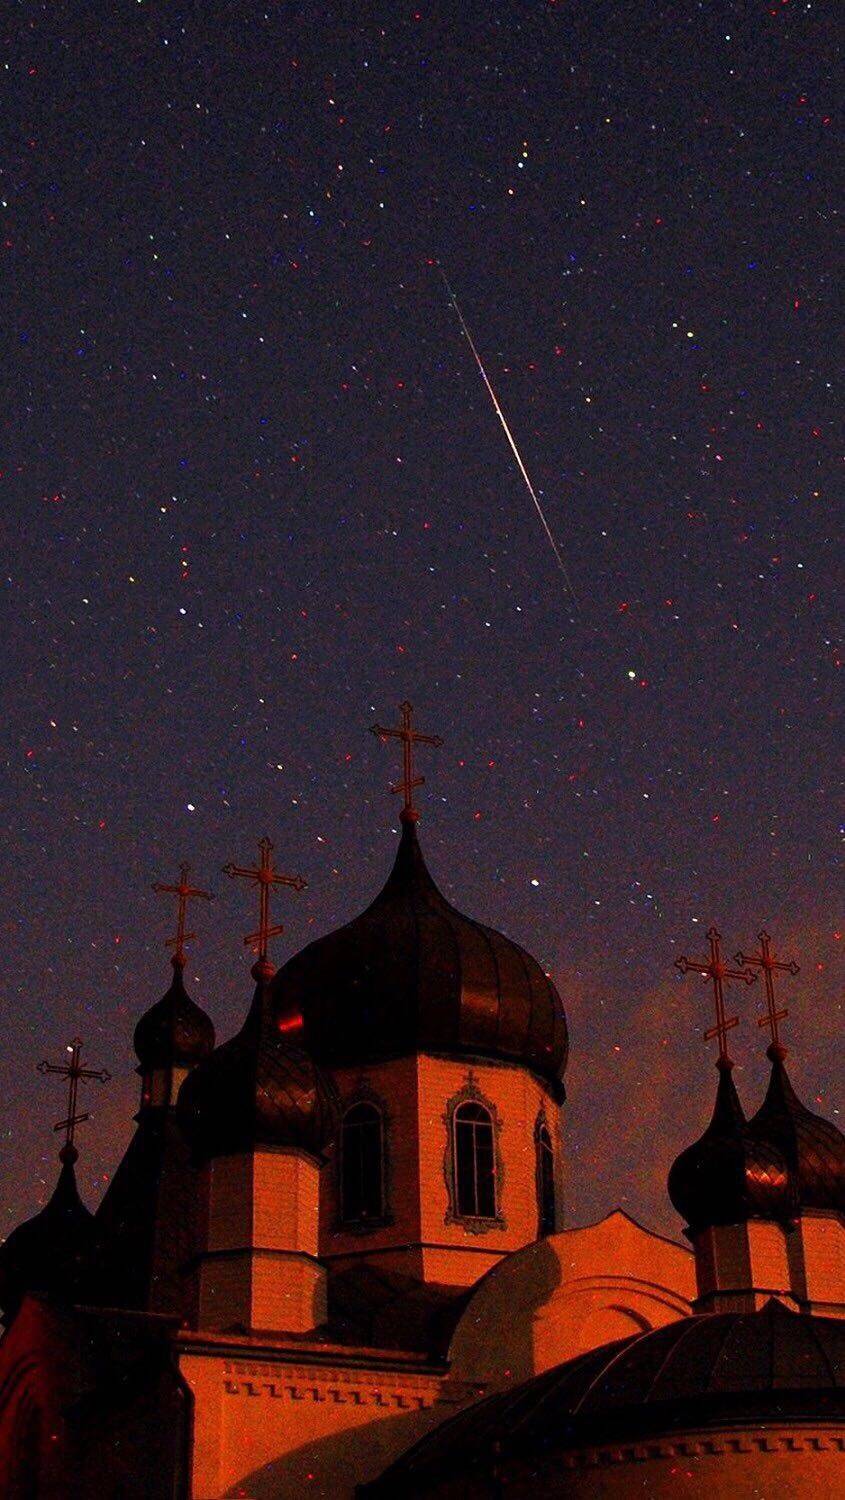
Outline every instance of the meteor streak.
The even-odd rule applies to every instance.
[[[564,561],[549,525],[495,392],[488,377],[473,339],[444,270],[438,266],[448,295],[479,370],[529,493],[537,512],[573,602],[577,604],[577,598]]]

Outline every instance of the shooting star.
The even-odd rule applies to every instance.
[[[462,332],[468,343],[507,439],[547,537],[572,600],[577,605],[578,601],[561,553],[551,530],[493,387],[488,377],[472,336],[464,318],[454,292],[442,267],[438,265],[447,293],[459,321]]]

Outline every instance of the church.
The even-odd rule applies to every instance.
[[[96,1078],[73,1043],[66,1063],[48,1066],[69,1080],[69,1110],[53,1197],[0,1245],[0,1492],[17,1500],[59,1500],[96,1494],[106,1500],[215,1500],[219,1497],[444,1497],[813,1496],[845,1489],[845,1136],[796,1097],[787,1073],[776,987],[785,968],[764,932],[758,950],[727,963],[714,927],[706,957],[677,961],[705,981],[713,995],[718,1056],[713,1118],[668,1170],[668,1192],[680,1218],[677,1240],[658,1235],[617,1210],[584,1229],[567,1226],[562,1190],[568,1037],[564,998],[530,951],[447,902],[428,867],[417,827],[415,749],[426,742],[404,703],[399,727],[374,731],[402,748],[401,837],[383,888],[361,913],[273,968],[271,896],[299,879],[276,869],[272,843],[262,839],[256,864],[225,868],[259,894],[250,989],[241,1030],[223,1041],[184,987],[187,908],[205,895],[183,872],[172,887],[178,914],[169,987],[134,1027],[140,1089],[135,1133],[94,1215],[81,1201],[75,1181],[77,1089]],[[745,1110],[732,1079],[726,988],[756,980],[764,992],[772,1077],[757,1110]]]

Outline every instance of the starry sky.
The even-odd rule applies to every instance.
[[[225,1037],[240,1023],[252,991],[242,937],[256,917],[248,894],[219,872],[227,859],[249,864],[264,833],[308,890],[281,893],[275,961],[358,911],[383,883],[397,839],[396,757],[366,732],[408,696],[444,748],[426,753],[421,836],[432,873],[456,905],[523,942],[557,979],[573,1032],[566,1121],[569,1222],[586,1223],[617,1204],[668,1233],[680,1230],[663,1186],[671,1156],[705,1126],[715,1085],[707,988],[672,969],[679,953],[702,954],[714,920],[731,955],[765,926],[802,972],[782,988],[793,1079],[808,1102],[837,1120],[841,916],[835,911],[837,650],[835,596],[832,219],[834,6],[824,0],[592,4],[175,4],[118,0],[104,7],[19,3],[3,37],[4,144],[0,182],[4,295],[2,441],[2,932],[0,1232],[42,1203],[54,1184],[62,1088],[35,1071],[77,1032],[113,1082],[86,1090],[95,1118],[81,1129],[80,1188],[93,1207],[129,1137],[136,1094],[133,1024],[167,986],[172,909],[149,889],[186,859],[217,901],[198,911],[186,983]],[[445,266],[573,581],[570,597],[437,271]],[[740,1094],[756,1108],[766,1077],[759,986],[729,994],[743,1021],[732,1036]]]

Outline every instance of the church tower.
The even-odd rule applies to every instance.
[[[329,1264],[335,1286],[342,1277],[379,1276],[445,1287],[470,1286],[503,1256],[561,1226],[561,1109],[568,1032],[561,998],[538,962],[516,943],[456,910],[441,893],[428,870],[418,838],[413,752],[418,743],[440,743],[414,729],[410,704],[404,704],[398,729],[374,728],[379,738],[400,741],[403,752],[401,838],[392,870],[382,891],[361,915],[313,943],[283,966],[272,985],[273,1004],[283,1026],[303,1026],[306,1047],[334,1079],[341,1101],[341,1124],[321,1193],[320,1255]]]
[[[190,885],[188,865],[181,865],[179,881],[174,885],[155,884],[155,891],[175,894],[178,899],[177,933],[166,945],[173,947],[171,983],[164,995],[139,1020],[133,1037],[142,1087],[135,1134],[102,1200],[97,1216],[99,1230],[113,1241],[118,1251],[112,1258],[111,1300],[117,1305],[189,1315],[192,1303],[191,1266],[196,1230],[196,1182],[190,1154],[176,1119],[175,1107],[179,1088],[191,1070],[213,1051],[215,1038],[214,1027],[208,1015],[188,996],[184,983],[185,943],[194,935],[186,931],[187,903],[193,899],[211,899],[208,893]]]
[[[772,974],[780,968],[797,974],[797,964],[774,961],[767,933],[760,933],[761,953],[736,956],[740,969],[730,969],[721,958],[719,933],[710,930],[710,958],[700,963],[683,958],[677,962],[683,972],[696,971],[713,982],[717,1023],[706,1036],[719,1038],[719,1080],[713,1117],[701,1138],[679,1155],[669,1172],[668,1189],[673,1204],[686,1221],[686,1233],[695,1251],[698,1288],[697,1312],[749,1312],[760,1309],[772,1295],[795,1311],[845,1318],[842,1289],[845,1278],[845,1138],[832,1123],[808,1111],[793,1091],[784,1066],[785,1052],[777,1026],[788,1012],[776,1009]],[[727,1051],[727,1033],[738,1021],[725,1016],[723,986],[726,978],[752,983],[759,968],[766,979],[766,1014],[760,1020],[773,1034],[768,1054],[773,1070],[763,1106],[747,1121],[731,1077],[733,1063]]]
[[[301,890],[305,881],[275,871],[271,843],[265,839],[260,844],[260,863],[254,870],[229,865],[226,872],[257,884],[260,897],[259,928],[245,940],[259,947],[252,973],[257,988],[242,1030],[215,1050],[188,1076],[179,1093],[178,1112],[198,1171],[197,1326],[204,1329],[283,1330],[296,1333],[311,1331],[326,1321],[326,1272],[318,1257],[318,1209],[323,1153],[335,1130],[337,1113],[333,1087],[295,1037],[280,1029],[270,1007],[269,988],[274,972],[267,953],[269,937],[282,929],[269,924],[269,897],[272,886],[287,885]]]

